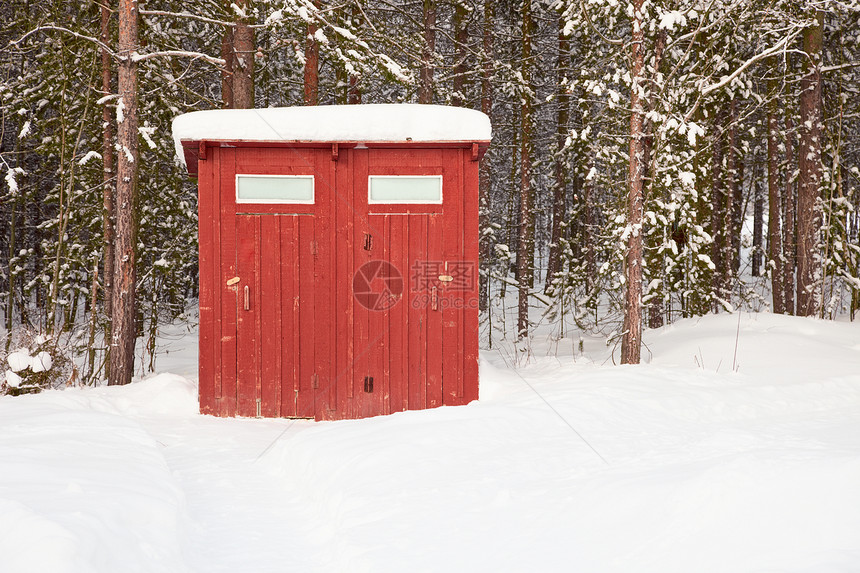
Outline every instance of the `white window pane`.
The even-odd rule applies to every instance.
[[[369,203],[442,203],[442,176],[369,176]]]
[[[237,175],[236,181],[237,203],[291,203],[312,204],[314,200],[314,176]]]

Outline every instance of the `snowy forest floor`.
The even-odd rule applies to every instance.
[[[765,314],[717,315],[687,320],[646,334],[648,364],[632,367],[611,366],[610,349],[590,339],[580,353],[575,336],[514,369],[509,347],[481,353],[481,400],[468,406],[411,412],[357,421],[327,422],[211,418],[196,413],[196,336],[167,332],[157,374],[125,387],[64,390],[0,400],[0,572],[156,572],[415,571],[742,572],[857,572],[860,562],[860,325]]]

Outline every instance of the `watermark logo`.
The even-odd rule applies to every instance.
[[[454,261],[416,260],[411,267],[409,302],[412,308],[419,309],[428,308],[432,310],[455,309],[471,309],[478,308],[478,299],[465,293],[474,293],[477,277],[477,264],[473,261]],[[352,286],[355,299],[363,307],[372,311],[386,311],[392,308],[404,297],[405,281],[398,268],[389,262],[382,260],[372,260],[362,265],[354,274]]]
[[[371,311],[383,311],[392,308],[402,297],[404,286],[403,278],[399,270],[393,265],[387,261],[379,260],[372,260],[362,265],[355,273],[353,279],[353,293],[356,300],[359,304]]]
[[[474,261],[450,261],[416,260],[411,269],[411,292],[428,292],[435,288],[443,288],[449,292],[474,291],[476,274]]]

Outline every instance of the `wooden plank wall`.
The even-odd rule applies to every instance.
[[[354,418],[443,405],[463,404],[477,398],[478,168],[468,149],[341,149],[336,160],[327,149],[214,148],[200,165],[200,251],[201,275],[200,412],[226,416],[250,416],[261,415],[327,419]],[[315,175],[315,205],[235,205],[235,173]],[[369,175],[442,175],[444,205],[367,205]],[[402,298],[387,310],[370,310],[358,303],[352,292],[353,277],[362,264],[383,260],[396,268],[402,277]],[[415,273],[452,273],[471,264],[474,275],[467,289]],[[373,392],[365,391],[365,377],[373,377]],[[244,288],[248,286],[249,308],[246,312]],[[372,246],[364,248],[369,234]]]

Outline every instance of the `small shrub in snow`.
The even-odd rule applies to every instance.
[[[39,392],[43,389],[64,387],[73,379],[74,365],[63,350],[51,338],[44,335],[19,330],[13,334],[13,340],[17,337],[18,347],[6,355],[0,366],[3,378],[0,382],[0,394],[18,395]]]

